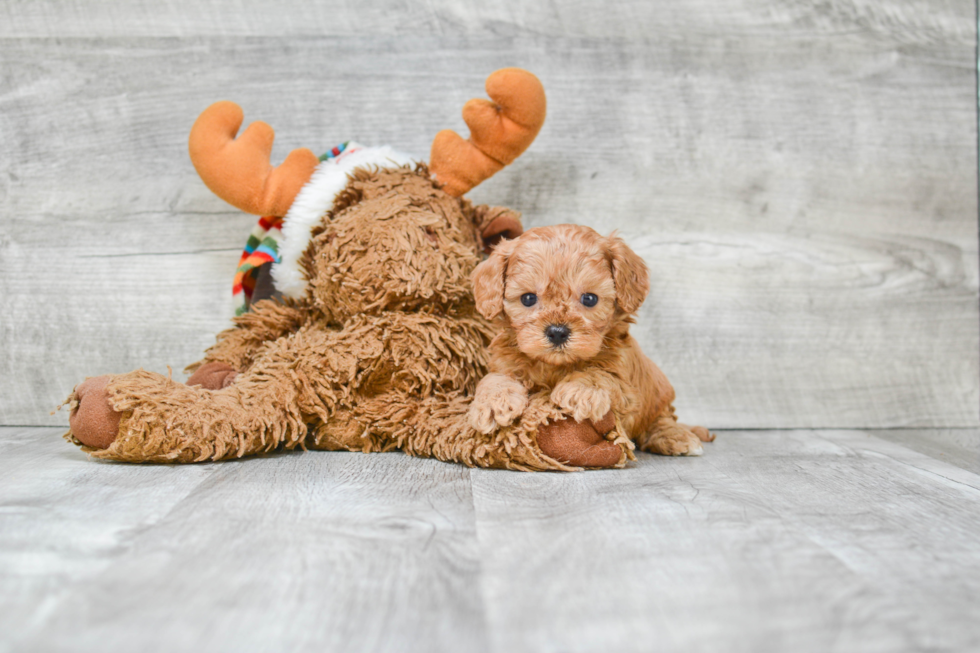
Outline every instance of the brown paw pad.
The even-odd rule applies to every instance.
[[[94,449],[104,449],[110,446],[117,436],[121,414],[111,408],[108,401],[106,387],[110,381],[110,376],[100,376],[87,379],[76,387],[74,392],[76,403],[69,416],[69,422],[72,435],[81,443]]]
[[[578,422],[570,418],[540,426],[538,430],[538,444],[542,452],[557,461],[574,466],[598,468],[612,467],[619,463],[623,454],[621,447],[606,439],[602,436],[615,428],[615,420],[610,411],[601,421],[594,423],[590,421]]]
[[[209,362],[198,368],[187,380],[186,385],[191,386],[197,385],[210,390],[218,390],[226,387],[232,384],[239,373],[228,364],[220,362]]]

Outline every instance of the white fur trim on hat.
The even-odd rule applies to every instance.
[[[282,239],[279,245],[280,261],[273,265],[271,272],[276,289],[285,296],[301,300],[305,295],[308,283],[299,262],[309,243],[313,227],[319,223],[324,214],[332,208],[335,198],[346,186],[349,180],[348,176],[356,168],[393,168],[416,163],[416,159],[394,150],[390,146],[364,147],[350,143],[345,152],[336,158],[323,161],[318,165],[310,179],[299,192],[283,220]]]

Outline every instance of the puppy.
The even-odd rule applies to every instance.
[[[472,427],[486,434],[519,418],[528,403],[528,392],[549,391],[551,400],[579,422],[610,423],[613,414],[618,416],[625,431],[643,450],[666,455],[702,455],[701,442],[715,439],[704,427],[689,427],[676,421],[672,404],[676,394],[664,374],[643,352],[627,330],[649,290],[648,270],[643,260],[617,236],[603,237],[588,226],[561,225],[531,229],[515,240],[502,241],[472,275],[477,310],[490,321],[502,317],[503,329],[490,344],[491,372],[480,381],[467,416]]]

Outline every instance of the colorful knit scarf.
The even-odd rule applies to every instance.
[[[250,234],[238,264],[233,284],[233,299],[236,317],[249,311],[261,266],[267,263],[280,263],[279,245],[283,238],[282,229],[283,217],[267,216],[260,218]],[[348,149],[351,142],[347,141],[333,148],[319,158],[321,162],[337,158]]]

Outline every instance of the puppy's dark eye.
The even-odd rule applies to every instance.
[[[581,296],[580,300],[583,305],[587,307],[594,307],[598,303],[599,299],[595,294],[590,293],[586,293]]]
[[[526,307],[530,307],[536,304],[537,300],[536,294],[532,293],[526,293],[521,296],[521,303]]]

